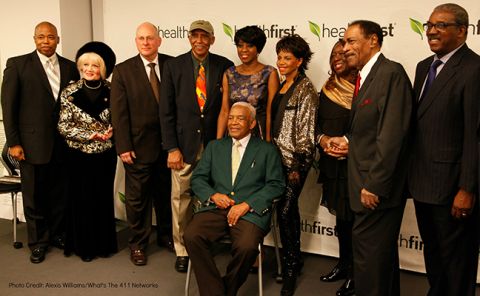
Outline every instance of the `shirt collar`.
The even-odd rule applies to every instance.
[[[447,54],[442,57],[443,58],[438,58],[438,57],[435,53],[434,60],[434,61],[439,59],[440,60],[444,63],[442,64],[446,64],[449,59],[466,43],[462,43],[461,45]]]
[[[379,51],[370,58],[370,59],[359,72],[361,78],[360,83],[360,88],[362,84],[363,86],[363,83],[374,65],[378,59],[378,58],[381,53],[380,51]]]
[[[234,141],[236,141],[240,142],[241,146],[245,148],[248,144],[250,139],[251,139],[251,133],[248,134],[248,135],[243,138],[239,140],[231,138],[233,139],[232,144],[233,146]]]
[[[148,64],[153,63],[157,64],[156,65],[157,67],[158,63],[158,54],[156,55],[154,60],[150,62],[151,61],[149,61],[140,54],[140,56],[143,62],[145,67],[148,67]]]
[[[47,60],[51,60],[53,62],[53,66],[54,65],[58,64],[58,58],[56,53],[55,53],[50,57],[48,57],[42,54],[37,50],[37,54],[43,66],[44,65],[45,65],[47,61]]]

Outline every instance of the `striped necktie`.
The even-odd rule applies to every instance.
[[[55,100],[59,97],[58,96],[60,88],[60,79],[59,75],[55,69],[53,59],[49,58],[46,62],[46,72]]]
[[[241,147],[241,143],[239,141],[235,140],[233,140],[232,153],[232,185],[234,184],[239,167],[240,163],[240,153],[239,148]]]
[[[200,108],[200,111],[203,112],[203,109],[207,99],[206,92],[206,80],[205,69],[202,63],[200,63],[198,74],[196,82],[196,89],[197,101]]]

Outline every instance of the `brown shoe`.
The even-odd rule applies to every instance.
[[[147,261],[147,257],[144,251],[145,250],[138,249],[136,250],[131,250],[131,253],[130,258],[133,264],[139,266],[141,266],[146,265]]]

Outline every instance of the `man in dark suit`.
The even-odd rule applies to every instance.
[[[411,195],[414,199],[418,226],[424,245],[424,256],[430,289],[428,295],[474,295],[478,261],[479,242],[478,231],[479,222],[478,213],[478,202],[475,195],[478,188],[478,164],[477,145],[478,109],[480,97],[480,57],[467,47],[466,42],[469,23],[467,11],[456,4],[443,4],[435,8],[424,26],[430,48],[435,54],[417,64],[414,86],[416,103],[415,110],[413,140],[410,146],[411,163],[408,176],[408,187]]]
[[[270,221],[272,200],[283,193],[285,187],[281,161],[278,153],[272,145],[252,136],[251,131],[256,125],[255,108],[245,102],[238,102],[232,106],[228,119],[228,128],[230,137],[210,142],[205,150],[198,165],[194,170],[191,181],[192,189],[199,200],[199,209],[185,231],[185,243],[193,265],[201,295],[235,295],[240,287],[245,281],[258,253],[258,245],[268,232]],[[232,258],[228,266],[226,276],[221,277],[209,249],[211,243],[218,240],[228,234],[232,239]]]
[[[168,151],[167,166],[172,169],[172,192],[171,196],[172,210],[173,237],[177,259],[175,265],[176,270],[180,272],[186,272],[188,265],[188,255],[184,245],[183,236],[184,230],[192,215],[191,207],[190,182],[191,173],[200,157],[204,147],[210,141],[216,138],[217,120],[221,106],[222,94],[221,84],[224,71],[234,63],[224,57],[209,52],[209,48],[213,44],[215,39],[212,25],[208,21],[198,20],[191,24],[188,37],[192,50],[166,62],[161,89],[161,96],[160,107],[163,148]]]
[[[349,194],[351,207],[355,214],[352,238],[353,242],[355,290],[356,295],[378,296],[399,295],[399,274],[397,241],[405,203],[405,187],[407,168],[406,158],[407,136],[411,119],[412,99],[412,91],[410,82],[406,73],[401,65],[387,59],[380,52],[383,39],[381,27],[374,22],[361,20],[351,23],[344,34],[344,50],[348,65],[359,70],[359,80],[356,87],[357,94],[353,99],[350,120],[348,163]],[[336,141],[343,138],[337,138],[329,144],[336,147]]]
[[[129,246],[131,250],[131,261],[136,265],[145,265],[147,261],[146,251],[152,226],[152,200],[157,220],[157,244],[162,245],[173,251],[173,246],[171,230],[171,217],[170,198],[171,178],[170,169],[166,167],[167,153],[162,150],[160,121],[158,107],[159,101],[163,99],[159,95],[164,63],[170,56],[158,53],[158,49],[161,44],[161,38],[156,27],[149,22],[140,24],[136,31],[135,41],[139,54],[117,65],[113,73],[111,95],[112,120],[115,139],[116,150],[124,164],[125,172],[125,190],[127,219],[133,234],[129,239]]]
[[[36,45],[36,51],[28,54],[8,59],[4,73],[4,78],[2,86],[2,102],[4,124],[9,153],[20,162],[24,212],[27,224],[28,238],[28,244],[32,252],[30,257],[31,263],[39,263],[43,261],[49,244],[63,249],[64,243],[64,212],[66,201],[66,183],[63,160],[65,144],[56,129],[58,118],[58,107],[56,101],[61,91],[70,81],[78,79],[79,73],[74,63],[56,54],[56,48],[60,40],[55,26],[47,22],[41,22],[36,26],[33,38]]]

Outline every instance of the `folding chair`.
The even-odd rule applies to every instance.
[[[17,241],[17,225],[18,221],[17,214],[17,197],[19,192],[21,192],[21,182],[20,177],[16,170],[19,170],[19,165],[18,161],[12,158],[9,154],[9,149],[7,143],[3,148],[0,160],[4,166],[8,174],[7,176],[0,177],[0,194],[10,193],[11,197],[13,213],[12,219],[13,225],[13,246],[16,250],[23,247],[23,243]]]

